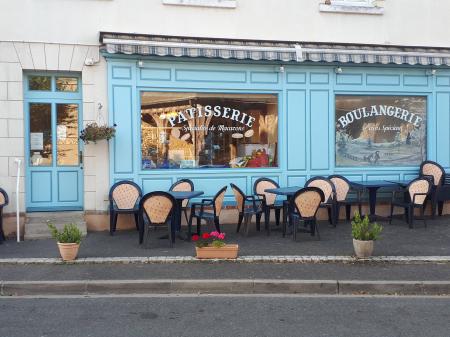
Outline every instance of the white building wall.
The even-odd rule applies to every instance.
[[[25,204],[24,157],[24,113],[23,90],[23,71],[67,71],[82,72],[82,86],[84,123],[96,121],[98,113],[97,108],[99,102],[103,105],[103,115],[107,121],[107,103],[106,64],[104,59],[100,57],[100,62],[92,66],[85,66],[84,62],[86,58],[98,59],[98,47],[87,45],[70,45],[54,43],[0,42],[0,186],[6,190],[10,198],[10,204],[5,208],[5,213],[10,213],[15,211],[17,166],[14,159],[18,158],[22,160],[20,187],[20,207],[23,212]],[[98,209],[105,209],[105,201],[108,191],[108,154],[107,143],[103,142],[96,145],[86,145],[85,150],[85,208],[93,210]]]
[[[57,42],[62,43],[90,44],[98,42],[98,31],[107,31],[152,34],[198,36],[256,39],[315,41],[424,46],[450,46],[448,35],[448,19],[450,11],[450,0],[377,0],[378,5],[386,7],[382,15],[375,15],[332,13],[319,11],[319,5],[326,0],[237,0],[236,8],[216,8],[164,5],[162,0],[90,0],[86,1],[72,0],[0,0],[0,40]]]

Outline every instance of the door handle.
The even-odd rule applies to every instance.
[[[83,165],[83,153],[80,149],[79,154],[79,161],[80,165]]]

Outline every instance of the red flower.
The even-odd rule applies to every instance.
[[[199,239],[199,235],[196,234],[192,235],[192,239],[191,237],[192,241],[198,241]]]
[[[210,236],[210,234],[208,233],[203,233],[202,236],[203,239],[208,239]]]

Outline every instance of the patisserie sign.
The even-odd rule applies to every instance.
[[[179,112],[175,115],[168,116],[168,120],[171,126],[173,127],[177,124],[183,123],[196,118],[207,117],[218,117],[233,120],[247,127],[252,128],[255,118],[237,109],[232,108],[224,106],[216,105],[210,105],[200,106],[196,107],[192,107]],[[237,131],[235,130],[220,130],[223,131]],[[223,124],[222,127],[227,128]]]

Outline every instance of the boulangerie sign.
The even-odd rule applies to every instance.
[[[367,96],[345,95],[336,95],[336,167],[373,166],[416,166],[426,159],[426,132],[427,100],[426,96],[389,96],[373,95]]]

